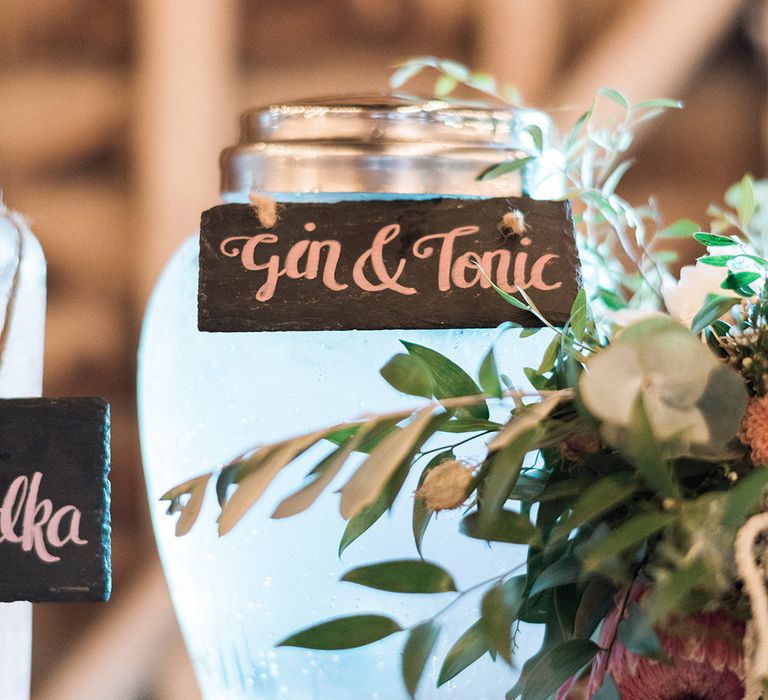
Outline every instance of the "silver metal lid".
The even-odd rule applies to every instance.
[[[493,186],[472,184],[483,168],[501,160],[531,152],[535,144],[525,127],[534,124],[540,128],[546,144],[550,131],[550,119],[540,111],[476,103],[451,103],[428,98],[386,94],[382,95],[337,97],[276,104],[248,111],[241,117],[241,134],[239,143],[223,152],[221,159],[222,191],[225,197],[252,190],[278,192],[422,192],[468,194],[481,194],[501,186],[512,195],[521,189],[519,173]]]
[[[375,95],[363,97],[338,97],[272,105],[246,112],[241,119],[241,144],[265,142],[306,141],[350,141],[376,143],[389,141],[400,142],[446,142],[487,146],[502,146],[519,145],[518,135],[523,122],[530,123],[544,121],[548,128],[548,120],[542,113],[532,110],[502,108],[486,104],[472,103],[455,104],[438,100],[396,95]]]

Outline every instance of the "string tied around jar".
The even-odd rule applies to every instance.
[[[251,206],[263,228],[273,228],[277,222],[278,218],[278,210],[276,200],[268,195],[258,192],[253,191],[249,193],[249,199]]]

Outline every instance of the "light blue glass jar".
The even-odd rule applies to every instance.
[[[184,242],[161,277],[146,313],[139,359],[139,413],[146,479],[158,546],[182,628],[205,698],[266,698],[356,700],[406,698],[399,667],[403,639],[397,636],[348,652],[320,652],[274,647],[275,643],[295,630],[331,617],[365,612],[390,614],[404,626],[416,624],[451,601],[447,595],[402,597],[337,582],[341,574],[353,565],[416,556],[410,528],[414,473],[391,512],[338,557],[338,544],[345,525],[338,512],[338,496],[329,490],[307,512],[285,520],[269,519],[277,503],[301,483],[309,464],[301,459],[282,472],[252,511],[225,538],[216,537],[217,500],[209,494],[197,524],[186,538],[174,538],[174,524],[157,498],[171,486],[220,466],[251,447],[368,413],[402,408],[413,402],[384,383],[377,370],[408,340],[434,348],[473,372],[494,340],[501,369],[520,385],[525,383],[523,368],[534,363],[549,339],[545,331],[522,342],[515,331],[467,330],[202,333],[197,330],[197,235]],[[476,175],[499,161],[524,155],[534,147],[526,126],[536,124],[548,135],[550,123],[542,112],[455,105],[407,98],[379,97],[278,105],[244,114],[241,142],[222,154],[222,200],[247,203],[250,192],[267,193],[279,201],[330,201],[393,197],[483,197],[526,194],[543,198],[560,194],[556,155],[537,164],[538,172],[520,171],[484,183]],[[438,690],[434,687],[442,658],[459,635],[477,619],[478,597],[469,595],[445,613],[442,632],[419,692],[419,698],[501,698],[513,683],[516,672],[485,657]],[[456,532],[460,513],[441,513],[425,535],[424,555],[451,570],[462,589],[507,569],[522,557],[518,547],[470,541]],[[521,657],[538,643],[536,632],[524,629],[518,636]],[[528,182],[544,183],[532,191]]]

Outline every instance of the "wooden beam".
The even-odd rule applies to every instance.
[[[167,659],[167,651],[177,637],[173,612],[160,566],[155,561],[149,568],[137,575],[130,588],[121,595],[119,587],[112,603],[91,629],[83,635],[80,642],[65,656],[55,670],[47,676],[46,683],[34,696],[34,700],[78,700],[101,698],[112,700],[133,700],[144,695],[154,682],[153,674],[163,667]]]
[[[559,61],[565,24],[566,0],[477,0],[473,4],[478,32],[477,50],[473,65],[518,88],[528,104],[537,104],[549,89]]]
[[[137,299],[142,306],[163,265],[182,239],[197,229],[201,211],[216,203],[218,198],[218,157],[221,150],[235,140],[237,121],[234,99],[236,73],[235,52],[236,2],[232,0],[142,0],[138,3],[139,49],[138,76],[136,88],[135,190],[137,209],[134,231],[135,238]]]
[[[617,19],[590,43],[588,51],[554,86],[547,98],[547,104],[580,110],[588,107],[596,90],[605,84],[623,91],[633,100],[678,96],[701,62],[711,51],[721,37],[730,30],[744,2],[740,0],[719,0],[712,2],[697,0],[637,0],[627,5]]]

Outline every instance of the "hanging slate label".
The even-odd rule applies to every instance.
[[[262,227],[253,208],[246,204],[219,205],[203,213],[201,223],[198,328],[203,331],[254,331],[494,327],[507,320],[534,327],[542,325],[539,320],[503,299],[492,287],[492,282],[510,295],[523,288],[551,324],[565,324],[581,282],[570,203],[511,197],[492,199],[367,200],[330,203],[288,203],[280,205],[278,222],[270,229]]]
[[[108,600],[111,586],[110,556],[109,471],[109,405],[101,399],[78,398],[57,400],[37,399],[0,399],[0,601],[51,601]]]

